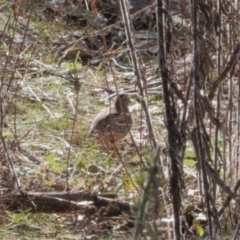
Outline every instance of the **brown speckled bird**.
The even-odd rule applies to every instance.
[[[124,138],[129,132],[131,128],[132,124],[132,118],[128,108],[129,100],[127,96],[123,94],[119,94],[121,95],[118,95],[114,105],[108,107],[101,110],[97,115],[93,121],[91,125],[89,136],[91,137],[91,136],[95,137],[102,143],[107,145],[120,140]]]

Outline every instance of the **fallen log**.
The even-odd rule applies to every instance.
[[[0,203],[5,205],[7,209],[11,211],[29,209],[34,212],[68,212],[73,211],[80,210],[87,206],[93,206],[99,209],[103,207],[113,206],[117,208],[116,215],[120,215],[124,212],[126,213],[130,213],[130,204],[113,199],[99,196],[99,195],[87,191],[71,192],[27,192],[20,190],[12,190],[8,192],[3,191],[0,195]]]

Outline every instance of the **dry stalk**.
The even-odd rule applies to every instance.
[[[130,15],[129,10],[127,5],[127,1],[121,0],[120,1],[120,3],[121,11],[123,19],[125,31],[126,33],[128,46],[130,51],[131,59],[133,63],[133,67],[136,78],[136,83],[140,96],[140,102],[146,117],[147,124],[149,132],[149,139],[154,149],[156,148],[157,144],[152,124],[151,117],[150,113],[149,113],[147,104],[146,100],[147,92],[147,84],[145,76],[145,70],[140,58],[135,47],[135,39],[133,34],[134,32],[131,20],[130,19]]]
[[[157,10],[156,8],[157,16],[158,39],[159,55],[159,66],[162,78],[165,109],[166,126],[168,133],[168,149],[171,162],[170,190],[172,199],[174,218],[174,239],[179,240],[181,239],[181,223],[180,219],[181,197],[182,170],[181,152],[183,145],[182,137],[180,133],[180,129],[178,125],[178,117],[176,107],[176,98],[172,92],[175,92],[173,86],[172,81],[169,74],[168,64],[169,58],[169,48],[166,46],[170,46],[171,32],[171,24],[168,16],[163,9],[163,0],[157,0]]]

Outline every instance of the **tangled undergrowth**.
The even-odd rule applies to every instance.
[[[159,43],[161,28],[158,27],[155,6],[142,1],[141,10],[135,1],[130,1],[131,24],[123,24],[124,18],[124,5],[113,2],[99,1],[33,1],[0,2],[1,43],[0,53],[0,74],[1,136],[0,153],[1,200],[0,239],[175,239],[179,239],[174,233],[173,222],[177,222],[175,206],[179,205],[179,213],[182,217],[180,230],[186,239],[206,239],[210,236],[220,239],[238,239],[238,201],[236,193],[238,189],[239,88],[239,32],[239,22],[230,19],[230,11],[239,21],[239,14],[235,5],[227,6],[222,3],[224,14],[220,16],[216,5],[198,3],[196,13],[199,21],[194,23],[194,11],[185,0],[181,8],[171,1],[165,16],[165,36]],[[123,140],[115,144],[113,149],[107,149],[95,140],[88,138],[89,126],[99,110],[111,104],[118,93],[125,93],[131,98],[130,108],[134,121],[130,134]],[[173,178],[174,156],[179,160],[178,164],[182,174],[178,181],[181,197],[175,201]],[[70,193],[89,193],[88,199],[70,199]],[[133,44],[129,35],[127,25],[134,29]],[[176,126],[173,139],[168,134]],[[160,52],[161,42],[165,43],[165,50]],[[69,193],[60,200],[59,193]],[[164,65],[164,52],[169,54]],[[72,204],[66,212],[64,204]],[[166,109],[168,96],[172,101]],[[229,26],[230,33],[223,23]]]

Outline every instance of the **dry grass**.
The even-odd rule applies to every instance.
[[[1,136],[0,145],[0,166],[1,190],[20,188],[25,191],[60,191],[68,189],[72,191],[85,190],[100,194],[115,194],[116,198],[134,205],[131,216],[123,215],[108,217],[105,209],[56,214],[34,213],[21,209],[17,212],[8,211],[8,206],[1,205],[0,232],[0,239],[131,239],[137,236],[154,239],[173,239],[173,205],[169,181],[172,175],[168,133],[165,126],[167,122],[163,99],[162,80],[158,71],[156,39],[137,39],[132,51],[140,51],[140,68],[148,89],[144,99],[140,95],[136,77],[132,68],[131,55],[121,40],[122,29],[118,22],[111,28],[98,28],[95,23],[100,21],[97,16],[86,11],[84,3],[77,1],[81,6],[83,16],[76,20],[71,11],[73,4],[56,8],[43,2],[33,1],[31,5],[26,0],[16,4],[10,12],[11,3],[2,0],[0,18],[1,43],[0,50],[0,115]],[[187,239],[205,239],[209,234],[209,223],[198,219],[200,213],[207,217],[207,210],[211,209],[212,228],[216,230],[219,239],[233,239],[233,233],[236,229],[239,216],[237,202],[231,201],[223,215],[217,217],[217,212],[222,207],[227,195],[226,185],[233,189],[239,180],[238,147],[239,129],[239,56],[236,62],[229,61],[240,35],[233,29],[239,29],[239,22],[226,22],[226,17],[222,17],[222,38],[220,43],[212,22],[205,31],[208,41],[202,40],[199,68],[201,89],[207,98],[202,98],[198,105],[194,105],[194,84],[191,80],[196,80],[191,72],[193,61],[195,41],[191,32],[192,20],[187,16],[178,13],[173,18],[173,26],[168,70],[173,84],[169,87],[176,111],[175,124],[185,120],[183,144],[179,152],[185,188],[181,186],[182,196],[181,213],[186,219],[187,224],[183,228]],[[129,92],[131,100],[131,109],[134,119],[134,124],[130,135],[116,146],[114,151],[102,147],[96,141],[87,138],[91,121],[100,109],[109,105],[109,90]],[[205,147],[199,150],[194,143],[192,134],[198,120],[202,123],[201,127],[202,139],[198,139]],[[200,161],[199,151],[205,153],[205,159],[215,170],[203,181],[204,175]],[[148,136],[149,122],[145,116],[149,114],[155,139],[160,148],[155,148],[152,140]],[[201,5],[202,9],[198,13],[203,18],[210,14],[206,5]],[[154,20],[148,15],[143,16],[152,30]],[[220,89],[211,96],[207,95],[212,91],[213,84]],[[224,183],[220,183],[210,175],[217,175]],[[203,107],[204,115],[193,114]],[[219,77],[229,65],[227,76]],[[209,197],[206,201],[207,189],[202,186],[209,186]],[[221,46],[222,52],[217,52],[217,48],[214,44]],[[76,34],[83,34],[79,39],[75,38]],[[184,105],[181,94],[188,103]],[[215,121],[215,117],[220,123],[220,128]],[[227,32],[226,24],[232,32]],[[239,20],[239,13],[234,16]]]

